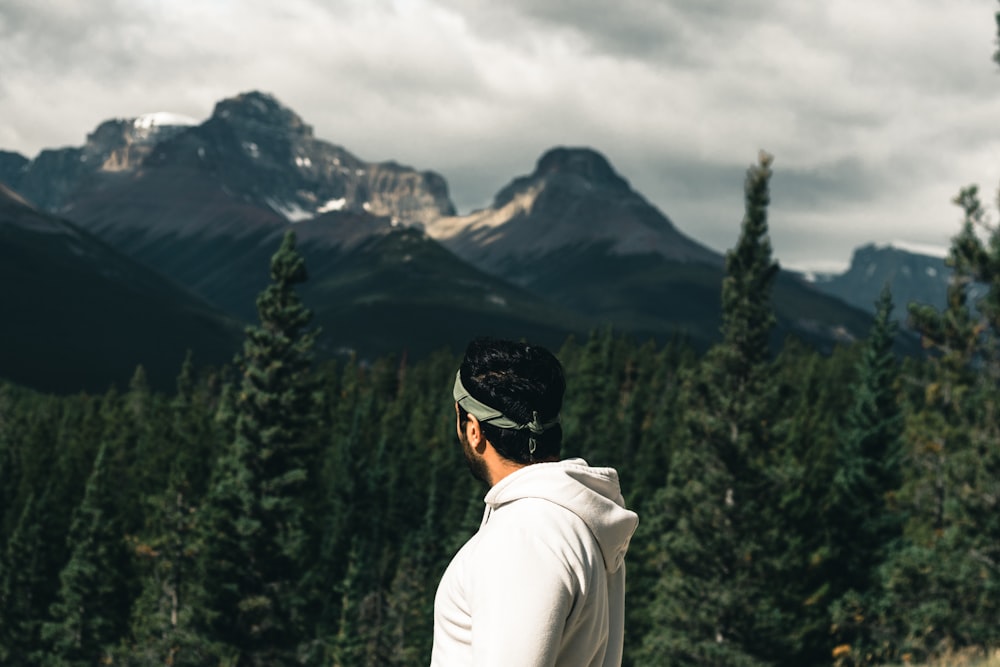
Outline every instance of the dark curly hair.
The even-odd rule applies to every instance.
[[[473,397],[519,423],[526,423],[532,420],[533,412],[537,412],[540,422],[553,420],[560,412],[565,390],[565,379],[562,365],[554,355],[545,348],[521,342],[488,338],[477,338],[468,344],[460,369],[462,383]],[[535,437],[536,447],[533,453],[529,451],[529,439],[532,435],[529,430],[504,429],[484,422],[481,426],[486,438],[503,458],[522,464],[527,464],[559,457],[562,439],[562,427],[558,425]],[[469,413],[459,408],[459,427],[464,430]]]

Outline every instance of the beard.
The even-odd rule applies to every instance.
[[[471,475],[476,479],[488,485],[490,484],[488,472],[486,464],[483,458],[476,455],[471,446],[465,433],[461,432],[459,436],[465,459]]]

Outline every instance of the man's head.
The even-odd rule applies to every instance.
[[[507,340],[477,339],[469,343],[456,380],[456,393],[459,433],[474,475],[482,479],[483,472],[469,448],[465,433],[470,413],[476,417],[483,435],[501,458],[519,465],[557,459],[560,453],[562,430],[558,422],[565,388],[565,381],[562,366],[552,353],[541,347]]]

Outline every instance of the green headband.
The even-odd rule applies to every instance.
[[[541,422],[537,411],[532,411],[532,420],[526,423],[520,423],[507,417],[497,410],[492,408],[472,397],[462,383],[459,369],[456,376],[453,392],[454,400],[467,412],[473,415],[482,423],[488,423],[501,428],[516,430],[529,429],[533,435],[529,437],[529,453],[534,454],[536,447],[535,435],[540,435],[560,423],[559,415],[547,422]]]

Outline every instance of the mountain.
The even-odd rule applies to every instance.
[[[269,95],[250,92],[218,103],[211,117],[201,125],[151,124],[142,119],[107,121],[91,134],[83,147],[44,151],[9,185],[45,210],[65,216],[139,261],[144,262],[224,308],[253,316],[252,300],[241,305],[220,300],[217,283],[238,280],[238,274],[224,273],[232,262],[240,263],[248,252],[264,245],[269,252],[288,224],[339,212],[409,224],[454,212],[442,177],[390,163],[365,163],[343,149],[313,138],[311,127]],[[333,243],[337,243],[335,226],[325,225]]]
[[[87,137],[85,146],[46,150],[12,177],[0,164],[0,176],[9,179],[3,182],[46,211],[67,213],[94,198],[115,198],[144,181],[172,182],[180,180],[186,188],[192,178],[208,180],[222,187],[231,200],[266,210],[293,223],[332,210],[365,211],[409,224],[454,212],[443,177],[431,172],[420,172],[393,162],[366,163],[342,148],[315,138],[311,127],[267,93],[251,92],[218,102],[210,118],[202,124],[166,113],[133,118],[105,121]],[[157,231],[159,220],[145,223],[146,231]]]
[[[254,297],[267,283],[267,261],[287,229],[295,229],[312,277],[302,294],[324,328],[321,344],[328,352],[348,347],[370,355],[405,349],[415,352],[448,345],[459,347],[473,334],[525,336],[558,345],[564,337],[608,323],[644,338],[686,334],[698,345],[705,346],[718,337],[723,257],[685,235],[620,176],[600,153],[586,148],[557,148],[542,154],[533,172],[501,188],[490,207],[464,216],[456,215],[443,177],[390,162],[366,163],[343,148],[314,137],[312,128],[271,96],[254,91],[220,101],[204,123],[162,115],[103,122],[80,147],[44,151],[32,161],[12,153],[0,161],[0,176],[28,199],[88,230],[110,245],[242,321],[255,319]],[[866,334],[870,320],[864,313],[813,289],[807,282],[783,273],[774,290],[780,337],[792,331],[824,348]]]
[[[465,216],[442,217],[427,225],[427,232],[464,259],[530,291],[602,322],[610,322],[620,329],[658,337],[681,331],[703,346],[717,338],[721,321],[721,286],[724,270],[723,257],[679,232],[671,221],[631,188],[602,155],[588,148],[555,148],[542,155],[531,174],[517,178],[499,191],[490,207]],[[792,332],[824,348],[866,335],[871,319],[862,312],[817,291],[796,275],[783,272],[775,284],[774,305],[779,319],[778,339]]]
[[[929,304],[941,310],[946,306],[948,285],[952,270],[945,264],[944,251],[897,243],[893,244],[868,244],[855,249],[848,270],[838,274],[818,274],[811,277],[816,288],[858,307],[873,312],[875,303],[884,285],[889,284],[896,307],[894,315],[900,322],[907,319],[907,305],[911,303]],[[982,288],[974,285],[970,289],[970,298],[974,302]]]
[[[23,170],[17,185],[113,246],[245,322],[256,319],[255,296],[268,284],[268,262],[285,232],[294,228],[312,277],[302,293],[325,332],[320,345],[327,350],[350,348],[369,355],[404,350],[424,352],[447,345],[462,346],[473,332],[518,336],[529,330],[556,345],[573,331],[587,331],[584,319],[466,264],[420,231],[419,226],[434,218],[455,213],[443,178],[431,172],[419,172],[392,162],[368,164],[339,147],[314,138],[311,127],[269,95],[249,93],[219,102],[210,118],[200,125],[151,124],[152,132],[136,133],[140,120],[110,121],[89,136],[85,147],[44,152]],[[47,180],[63,184],[47,189],[34,185]]]
[[[144,366],[154,387],[171,387],[188,348],[202,364],[228,362],[238,347],[240,327],[201,300],[126,257],[71,223],[37,211],[18,195],[0,185],[0,285],[0,312],[5,313],[0,331],[0,378],[45,391],[105,391],[112,382],[124,386],[139,363]]]
[[[168,114],[152,114],[134,119],[111,120],[100,124],[81,147],[44,150],[31,162],[15,154],[0,163],[0,176],[12,188],[44,210],[68,218],[135,259],[150,266],[221,307],[245,319],[254,318],[254,296],[267,282],[267,260],[289,223],[336,212],[410,221],[453,212],[443,179],[430,172],[421,173],[394,163],[368,164],[343,149],[313,138],[311,127],[269,95],[252,92],[219,102],[204,124]],[[333,243],[337,242],[334,226],[324,225]]]
[[[301,246],[312,276],[301,292],[304,300],[314,308],[316,322],[329,334],[326,340],[344,344],[366,355],[405,350],[411,354],[421,355],[448,346],[459,352],[468,340],[480,335],[514,338],[529,337],[535,342],[558,348],[571,333],[584,333],[595,324],[588,318],[482,272],[458,258],[417,228],[395,228],[389,233],[371,237],[329,263],[315,261],[321,254],[307,236]]]
[[[0,176],[5,184],[17,191],[42,210],[59,214],[75,193],[87,188],[99,188],[135,170],[159,142],[184,130],[192,124],[193,120],[170,114],[150,114],[134,119],[116,119],[103,122],[89,135],[83,147],[76,147],[44,150],[33,160],[24,160],[17,172],[0,168]]]
[[[8,184],[8,187],[21,179],[22,172],[27,168],[30,163],[28,159],[19,153],[0,150],[0,184]]]
[[[528,285],[539,268],[537,259],[568,249],[599,245],[612,255],[657,254],[674,261],[720,264],[719,255],[680,233],[662,213],[649,203],[615,172],[604,156],[589,148],[555,148],[542,155],[532,174],[518,178],[499,191],[490,207],[462,217],[441,217],[427,225],[427,232],[462,257],[493,272]]]

